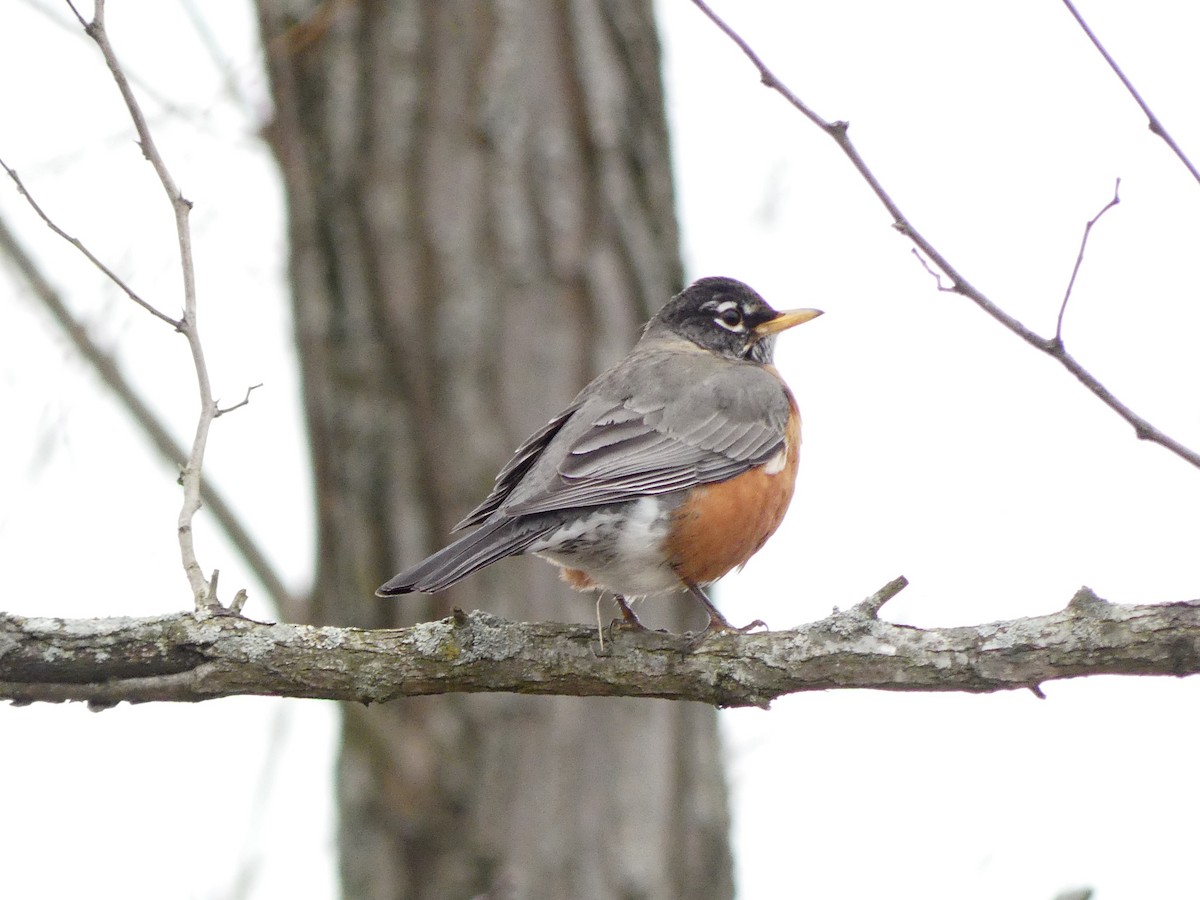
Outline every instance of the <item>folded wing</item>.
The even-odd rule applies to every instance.
[[[595,396],[570,412],[536,450],[524,446],[506,469],[523,465],[523,474],[492,507],[509,516],[525,516],[577,507],[600,506],[683,489],[699,484],[725,480],[768,461],[783,448],[790,406],[785,387],[775,374],[760,367],[747,365],[721,371],[720,378],[701,378],[686,385],[653,385],[627,397]],[[557,465],[539,464],[543,452],[552,442],[563,446],[564,452],[547,454],[547,460],[562,459]]]

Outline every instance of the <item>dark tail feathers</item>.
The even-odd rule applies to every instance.
[[[554,524],[541,524],[518,518],[507,519],[502,518],[490,523],[486,523],[475,531],[460,538],[414,566],[394,576],[376,591],[376,596],[385,597],[413,592],[432,593],[441,591],[480,569],[507,556],[519,553],[553,528]]]

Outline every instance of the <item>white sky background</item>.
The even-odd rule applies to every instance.
[[[900,573],[913,582],[883,614],[916,625],[965,625],[1057,610],[1082,583],[1115,602],[1157,602],[1197,597],[1200,473],[1144,442],[1062,371],[957,296],[940,294],[833,143],[758,81],[748,62],[685,0],[661,0],[677,175],[689,275],[726,274],[746,279],[778,307],[816,305],[829,314],[782,339],[778,361],[801,401],[807,427],[798,498],[781,532],[720,595],[728,616],[787,628],[857,601]],[[1173,436],[1200,447],[1200,188],[1167,150],[1059,3],[726,2],[718,6],[793,90],[829,119],[847,119],[858,147],[910,219],[984,292],[1031,327],[1050,334],[1084,224],[1108,199],[1120,175],[1122,203],[1097,225],[1065,324],[1067,347],[1124,400]],[[1195,889],[1197,681],[1100,678],[1045,686],[1048,698],[840,692],[784,698],[770,711],[724,712],[736,809],[735,837],[741,897],[1050,898],[1068,885],[1094,885],[1097,900],[1186,896]],[[184,707],[0,709],[0,765],[7,774],[0,825],[0,895],[18,897],[210,898],[332,895],[331,704],[242,699]],[[194,209],[202,328],[217,393],[229,402],[261,380],[251,406],[216,423],[207,468],[297,590],[312,571],[312,510],[286,299],[280,192],[270,159],[255,137],[265,94],[248,3],[198,4],[247,101],[235,103],[179,3],[109,4],[112,39],[143,89],[161,147]],[[173,473],[154,456],[21,286],[0,285],[0,401],[8,435],[0,445],[0,559],[9,610],[30,615],[154,614],[190,605],[172,529],[179,503]],[[59,3],[7,2],[0,17],[0,153],[57,219],[169,312],[179,304],[171,215],[94,47],[55,20],[70,21]],[[107,286],[0,183],[0,212],[34,250],[80,316],[117,355],[183,441],[190,436],[196,405],[185,343]],[[1169,0],[1083,3],[1082,11],[1181,145],[1200,161],[1200,8]],[[221,567],[224,594],[248,584],[253,617],[269,615],[244,568],[202,515],[197,527],[201,564]],[[564,596],[563,619],[585,620],[590,608]]]

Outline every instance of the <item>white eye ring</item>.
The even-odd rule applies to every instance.
[[[736,301],[724,301],[717,308],[717,314],[713,319],[715,324],[733,333],[744,333],[746,329],[741,311]]]

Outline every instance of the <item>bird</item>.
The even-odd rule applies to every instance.
[[[636,599],[686,591],[702,604],[710,620],[700,636],[723,631],[746,631],[764,624],[759,620],[735,629],[710,600],[704,588],[749,560],[778,528],[793,496],[800,444],[800,417],[794,397],[772,361],[778,334],[824,314],[820,309],[774,310],[757,292],[739,280],[723,276],[701,278],[670,299],[649,321],[629,355],[585,386],[568,406],[522,443],[499,472],[489,495],[453,529],[476,528],[386,582],[375,592],[379,597],[438,592],[504,557],[532,553],[560,567],[563,580],[576,590],[611,592],[628,628],[644,628],[629,604]]]

